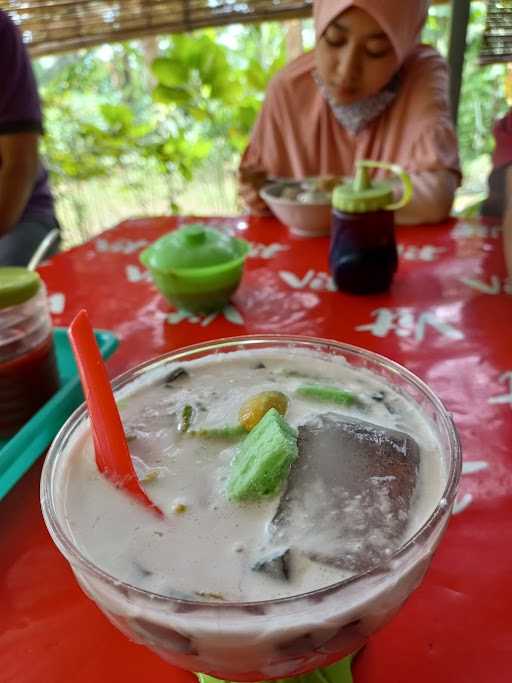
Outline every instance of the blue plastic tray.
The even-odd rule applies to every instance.
[[[83,394],[72,350],[69,343],[66,328],[54,328],[54,343],[61,388],[53,396],[10,440],[0,440],[0,501],[19,480],[49,445],[68,416],[83,400]],[[118,339],[110,332],[98,330],[95,334],[102,356],[107,359],[118,346]]]

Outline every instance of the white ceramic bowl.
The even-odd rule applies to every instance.
[[[324,236],[330,234],[331,216],[331,203],[302,203],[294,199],[290,199],[280,196],[286,187],[293,187],[297,186],[297,181],[285,181],[267,185],[260,190],[260,195],[278,219],[289,228],[292,234],[305,237]]]

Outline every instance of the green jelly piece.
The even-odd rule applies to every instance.
[[[221,439],[223,438],[228,439],[241,437],[247,433],[245,429],[240,425],[231,425],[215,428],[207,428],[189,431],[187,435],[198,437],[216,439],[216,438]]]
[[[273,683],[353,683],[353,678],[351,668],[352,662],[354,655],[350,655],[339,661],[324,668],[318,668],[308,673],[297,676],[278,679],[274,680]],[[219,679],[207,674],[197,673],[196,675],[200,683],[231,683],[228,681]]]
[[[296,390],[297,394],[305,398],[309,398],[325,402],[330,402],[343,405],[352,405],[356,400],[355,394],[334,387],[323,385],[301,385]]]
[[[188,404],[184,406],[181,417],[181,420],[178,426],[178,431],[185,434],[189,430],[191,423],[193,415],[193,409],[191,405]]]
[[[289,425],[275,408],[271,408],[244,439],[231,465],[231,470],[227,488],[228,498],[232,501],[240,502],[245,501],[256,501],[264,497],[275,495],[280,489],[287,477],[291,465],[298,455],[297,438],[297,432]]]

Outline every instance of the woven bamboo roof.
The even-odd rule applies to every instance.
[[[154,35],[183,32],[203,27],[310,16],[311,12],[311,0],[0,0],[0,8],[6,11],[19,26],[32,56],[61,52],[112,42]]]
[[[73,50],[100,44],[172,33],[180,33],[203,27],[306,17],[311,15],[312,0],[0,0],[0,8],[6,11],[19,26],[32,56],[38,56]],[[432,4],[446,3],[451,0],[431,0]]]
[[[480,62],[483,64],[488,64],[500,62],[512,62],[512,0],[488,0],[486,27],[484,33],[480,55]]]

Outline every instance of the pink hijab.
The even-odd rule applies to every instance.
[[[314,0],[314,17],[317,34],[321,35],[328,23],[340,13],[352,6],[357,6],[373,16],[391,40],[403,69],[397,96],[387,109],[363,129],[353,134],[337,120],[330,106],[314,80],[315,64],[315,51],[308,52],[293,60],[272,79],[261,111],[241,161],[241,170],[261,170],[268,176],[302,178],[315,175],[352,175],[356,160],[371,159],[400,164],[412,174],[449,169],[459,175],[457,142],[452,124],[448,96],[448,71],[446,63],[432,47],[419,45],[419,37],[428,6],[428,0]]]
[[[390,40],[397,55],[400,64],[402,64],[419,42],[420,34],[427,16],[429,0],[314,0],[314,17],[315,33],[318,40],[332,20],[342,12],[352,7],[358,7],[374,18]]]

